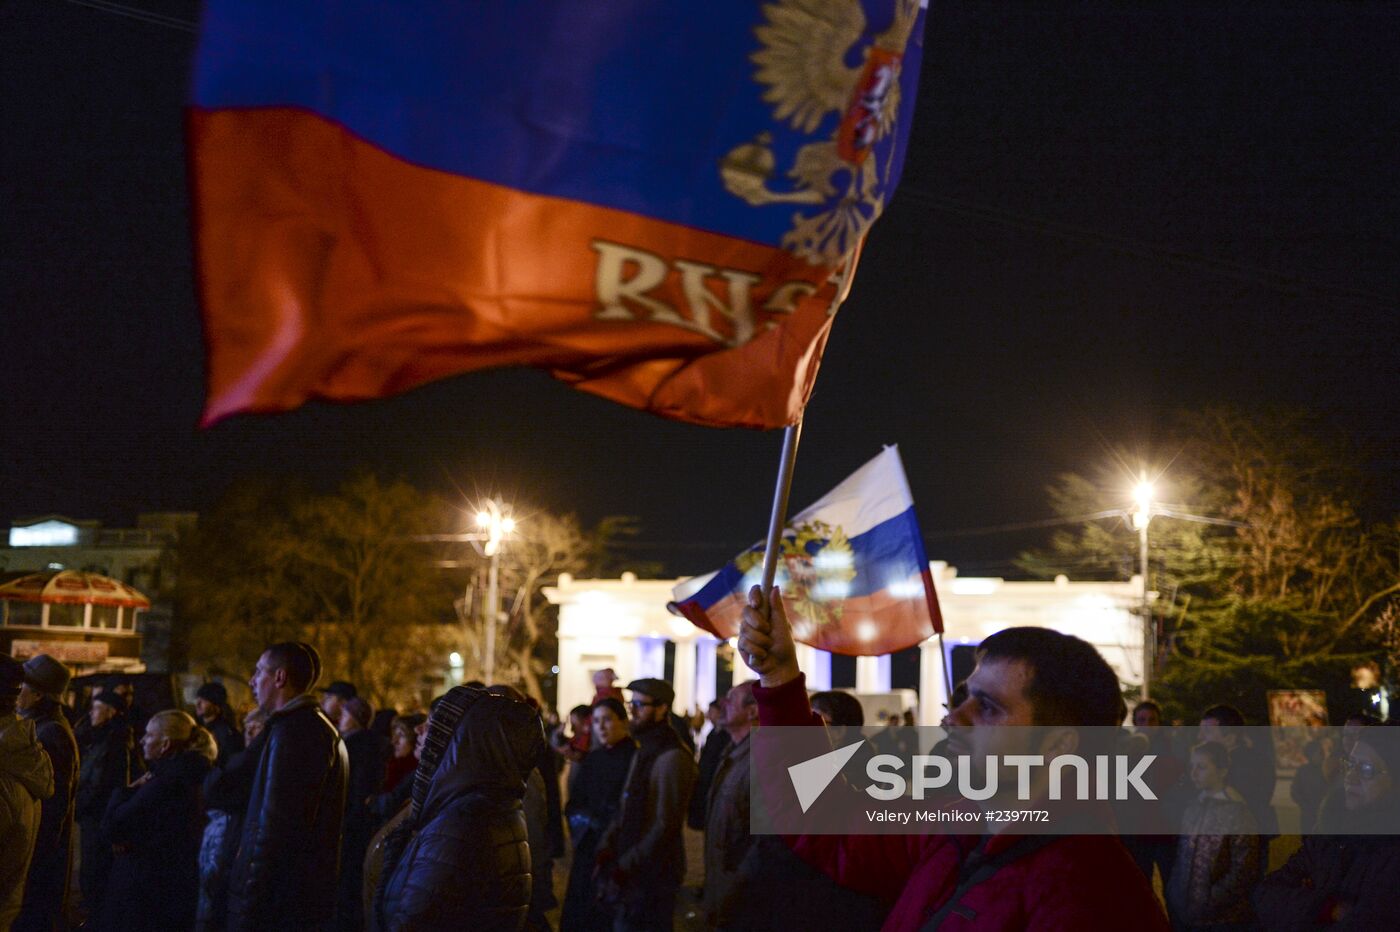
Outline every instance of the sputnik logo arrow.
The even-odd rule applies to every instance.
[[[789,767],[788,771],[802,811],[805,814],[855,754],[864,742],[858,741],[849,745]]]

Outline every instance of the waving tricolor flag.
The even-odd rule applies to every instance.
[[[830,327],[837,279],[888,202],[899,177],[917,87],[924,13],[920,0],[608,0],[590,3],[573,0],[206,0],[189,117],[199,279],[208,348],[207,424],[239,412],[287,410],[312,398],[352,400],[388,395],[458,372],[503,365],[538,366],[577,388],[655,413],[705,424],[774,427],[795,422],[809,396]]]
[[[806,510],[791,519],[784,531],[776,583],[781,589],[796,640],[827,651],[851,655],[879,655],[915,646],[944,628],[908,484],[896,447],[891,446]],[[688,580],[674,589],[672,609],[721,639],[736,636],[747,591],[760,580],[765,544],[759,541],[716,573]]]

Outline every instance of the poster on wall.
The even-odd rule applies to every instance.
[[[1282,769],[1295,770],[1306,762],[1305,749],[1310,736],[1307,729],[1324,727],[1328,723],[1326,696],[1323,690],[1270,690],[1267,694],[1270,724],[1275,729],[1273,733],[1278,767]]]

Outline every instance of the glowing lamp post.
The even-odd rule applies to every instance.
[[[1153,514],[1154,487],[1143,472],[1133,494],[1137,509],[1132,515],[1133,526],[1139,531],[1140,553],[1140,568],[1142,583],[1142,599],[1141,608],[1143,631],[1143,676],[1141,695],[1144,701],[1150,698],[1150,682],[1155,654],[1155,627],[1151,614],[1148,589],[1148,526]]]
[[[483,552],[490,559],[487,596],[483,607],[485,638],[483,677],[488,686],[494,682],[496,629],[499,621],[499,558],[501,546],[505,538],[515,530],[516,523],[495,500],[488,500],[476,516],[477,527],[486,535]]]

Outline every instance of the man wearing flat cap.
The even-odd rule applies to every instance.
[[[683,825],[696,778],[696,766],[691,754],[669,722],[675,693],[669,682],[646,677],[628,684],[632,734],[639,744],[624,784],[621,806],[614,821],[600,841],[597,859],[604,895],[615,911],[615,931],[671,929],[677,894],[685,874]]]
[[[23,663],[24,680],[18,702],[19,716],[33,723],[37,738],[52,763],[55,788],[53,795],[42,803],[40,823],[21,912],[13,927],[16,932],[56,929],[66,916],[75,797],[78,777],[78,747],[62,701],[72,674],[64,664],[47,654],[37,654]]]

